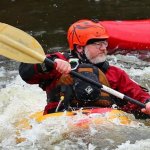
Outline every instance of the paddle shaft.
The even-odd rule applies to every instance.
[[[103,91],[113,95],[123,100],[126,100],[130,102],[138,105],[143,108],[145,108],[145,104],[142,103],[138,101],[123,94],[104,85],[102,85],[102,84],[90,79],[90,78],[85,77],[85,76],[78,73],[74,71],[72,71],[69,73],[73,76],[83,80],[96,86],[102,90]],[[55,67],[55,63],[51,60],[47,58],[45,58],[44,62],[52,67]]]

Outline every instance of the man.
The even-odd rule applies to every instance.
[[[21,63],[19,70],[22,79],[31,84],[37,84],[46,91],[47,95],[47,100],[48,104],[45,108],[44,114],[55,112],[57,110],[61,111],[68,108],[73,107],[79,108],[80,107],[110,107],[114,104],[117,104],[119,109],[121,109],[124,111],[132,113],[138,112],[150,115],[150,95],[145,91],[139,85],[129,78],[129,77],[124,71],[117,67],[109,65],[110,64],[106,61],[108,41],[107,40],[109,37],[106,30],[99,22],[88,20],[80,20],[70,26],[67,37],[69,45],[71,52],[71,56],[68,54],[55,53],[53,54],[48,54],[47,57],[55,62],[56,66],[57,67],[53,68],[44,63],[42,64],[29,64]],[[101,91],[94,86],[79,79],[73,77],[69,75],[72,67],[78,72],[90,78],[107,86],[139,101],[146,104],[146,107],[142,109],[137,105],[115,98],[111,95],[107,93]],[[74,59],[78,57],[78,60]]]

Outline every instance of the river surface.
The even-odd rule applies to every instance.
[[[76,150],[80,149],[85,150],[93,150],[98,149],[107,150],[111,149],[122,150],[150,150],[150,120],[134,120],[134,122],[128,126],[123,126],[119,124],[108,122],[99,126],[92,126],[87,129],[76,128],[72,129],[66,124],[66,119],[57,118],[48,120],[38,125],[33,119],[30,124],[34,127],[30,130],[20,132],[28,140],[19,144],[16,143],[16,128],[14,124],[22,118],[26,117],[33,113],[43,110],[46,103],[46,94],[36,85],[29,85],[22,81],[18,73],[18,67],[19,63],[0,56],[0,149],[5,150],[23,150],[27,149],[36,150],[68,150],[66,149]],[[146,0],[140,1],[136,0],[132,1],[126,0],[23,0],[25,1],[17,0],[0,0],[0,21],[6,23],[10,24],[27,32],[36,38],[45,50],[50,52],[67,50],[68,48],[66,37],[66,31],[70,24],[79,19],[88,18],[97,18],[101,20],[123,20],[146,19],[150,19],[150,1]],[[150,90],[150,64],[147,60],[143,60],[139,54],[127,53],[129,54],[123,55],[119,54],[108,56],[108,60],[110,63],[118,66],[125,70],[132,78],[143,86]],[[149,58],[150,54],[147,52],[147,58]]]

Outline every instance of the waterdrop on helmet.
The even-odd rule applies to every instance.
[[[80,20],[71,25],[69,29],[68,30],[67,38],[68,40],[70,50],[73,50],[74,49],[74,45],[76,45],[85,46],[89,40],[94,39],[107,39],[109,37],[107,32],[105,28],[98,22],[95,22],[91,20]]]

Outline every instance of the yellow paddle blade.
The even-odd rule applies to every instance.
[[[45,58],[45,54],[42,47],[41,46],[33,37],[21,30],[12,26],[8,25],[9,24],[0,23],[0,55],[2,55],[8,58],[13,59],[17,61],[28,63],[41,63],[43,62]]]

